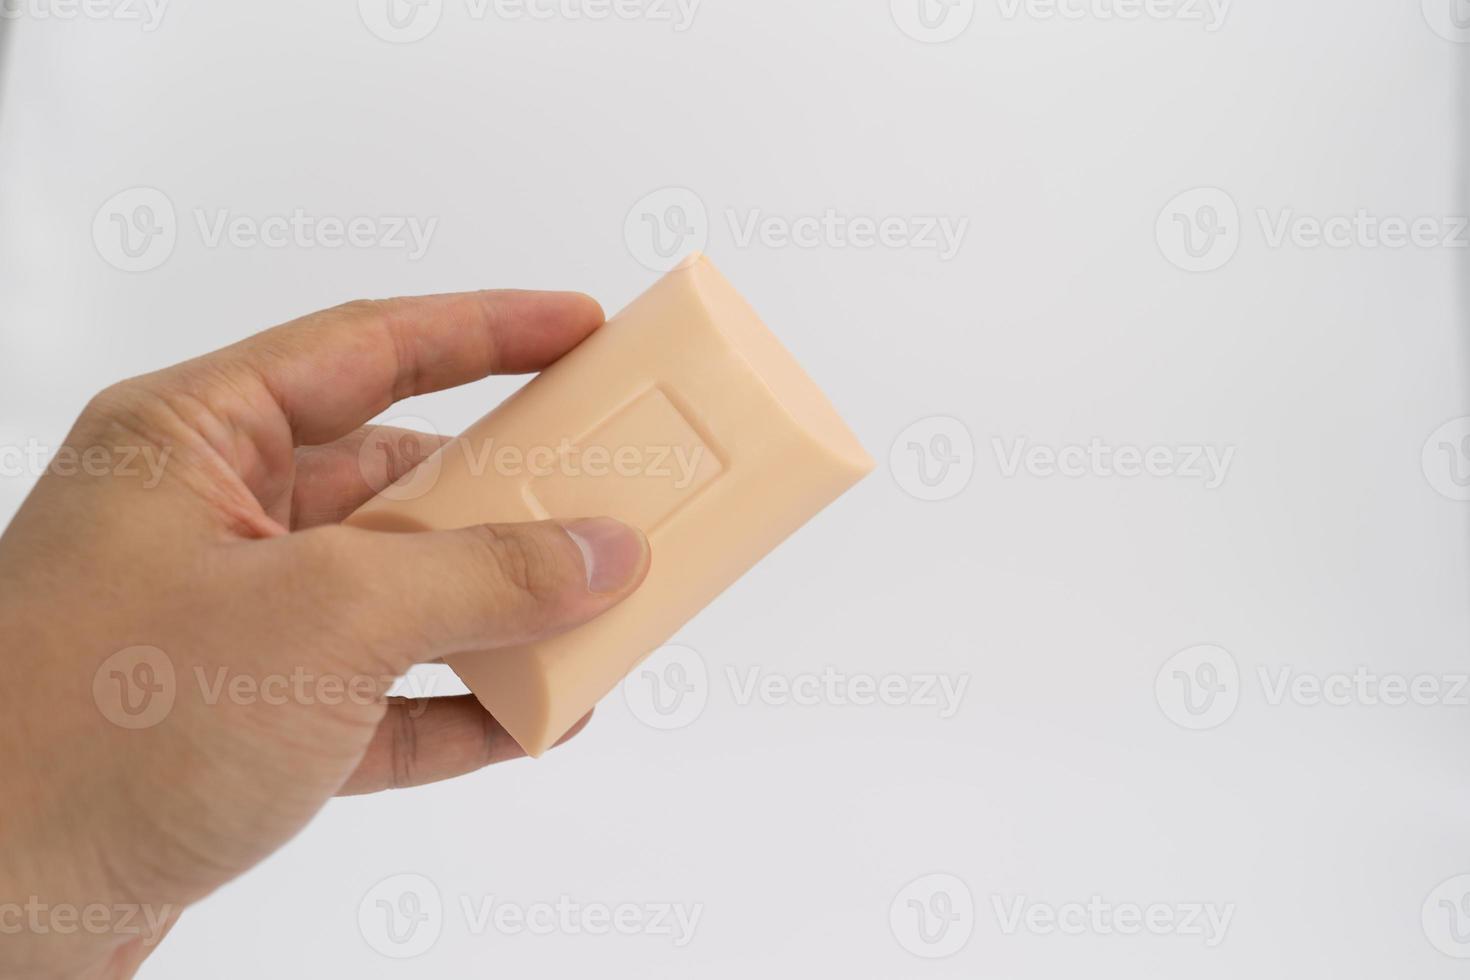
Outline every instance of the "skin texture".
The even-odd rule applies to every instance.
[[[0,774],[0,977],[128,978],[152,948],[183,908],[245,871],[286,842],[334,795],[367,793],[450,778],[521,754],[516,745],[471,697],[390,702],[385,690],[412,666],[464,650],[492,650],[560,632],[589,620],[627,596],[644,579],[650,556],[640,533],[599,521],[595,593],[572,525],[549,523],[398,535],[344,528],[337,522],[438,447],[435,438],[363,425],[397,400],[499,373],[531,373],[554,361],[604,322],[599,305],[581,294],[499,291],[348,304],[275,328],[219,352],[109,388],[88,404],[57,457],[94,463],[48,470],[0,540]],[[121,716],[110,685],[119,678],[171,683],[173,699],[162,718]],[[41,907],[43,926],[4,910],[7,903]],[[68,909],[99,916],[83,929],[53,915]],[[138,459],[164,460],[156,479]]]

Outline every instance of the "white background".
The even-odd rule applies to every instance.
[[[1470,457],[1434,430],[1470,412],[1464,361],[1467,249],[1274,244],[1268,233],[1283,214],[1446,219],[1466,212],[1466,45],[1435,30],[1463,0],[1270,0],[1122,20],[1091,0],[1075,20],[996,0],[953,8],[948,43],[929,43],[902,0],[704,0],[686,31],[652,17],[594,19],[541,0],[546,20],[444,0],[436,29],[414,44],[378,38],[353,2],[172,3],[154,29],[119,18],[58,19],[43,0],[24,0],[0,58],[0,444],[54,446],[94,390],[347,298],[499,286],[585,289],[616,310],[653,280],[629,209],[662,188],[689,188],[707,217],[708,251],[825,388],[882,466],[689,625],[677,639],[706,669],[704,712],[682,729],[654,731],[615,692],[584,735],[539,763],[517,762],[442,786],[332,804],[296,842],[186,915],[143,977],[1361,977],[1462,975],[1470,910],[1456,911],[1470,868],[1470,706],[1271,701],[1282,670],[1321,679],[1353,671],[1452,682],[1470,668],[1469,504],[1451,498]],[[209,245],[197,217],[291,215],[437,218],[429,250]],[[657,935],[520,935],[475,927],[461,904],[557,902],[700,905],[692,943]],[[953,718],[923,705],[740,703],[729,674],[819,675],[829,666],[846,676],[969,679]],[[788,222],[829,211],[847,218],[969,221],[958,255],[915,247],[793,246],[737,234],[752,213]],[[1234,449],[1225,480],[1004,468],[1016,440],[1056,450],[1098,439],[1107,446]],[[1002,927],[1015,902],[1057,908],[1096,897],[1114,905],[1230,908],[1224,938]],[[151,272],[121,272],[93,223],[113,195],[142,186],[167,195],[177,242]],[[922,502],[887,467],[898,434],[933,415],[963,422],[951,460],[974,477],[945,501]],[[372,922],[384,878],[423,875],[444,905],[418,958],[399,959]],[[494,380],[399,408],[451,433],[473,421],[514,386]],[[1194,188],[1218,188],[1239,211],[1198,273],[1167,230],[1206,220]],[[1224,670],[1215,715],[1190,716],[1175,685],[1207,655]],[[913,906],[942,886],[962,915],[935,943],[915,938]],[[33,480],[10,452],[0,505],[7,517]]]

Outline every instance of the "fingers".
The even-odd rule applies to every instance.
[[[360,764],[337,794],[344,797],[427,784],[470,773],[492,764],[524,756],[524,751],[473,696],[418,699],[390,699],[386,715],[379,725]],[[591,715],[583,718],[559,743],[571,738],[586,725]]]
[[[205,358],[205,367],[243,368],[262,381],[282,411],[298,445],[319,445],[342,437],[402,398],[464,384],[493,373],[524,373],[541,369],[575,346],[603,322],[603,312],[594,299],[578,293],[487,291],[480,292],[352,303],[271,329]]]
[[[551,636],[585,623],[620,602],[642,582],[651,561],[647,541],[640,531],[609,518],[474,527],[463,530],[419,533],[385,533],[340,526],[315,529],[274,541],[315,603],[370,646],[383,667],[400,672],[415,663],[464,651],[497,649]]]
[[[293,529],[302,529],[341,521],[373,496],[396,481],[447,442],[451,438],[385,426],[365,426],[336,441],[323,446],[301,448],[297,452],[291,511]]]
[[[548,366],[602,324],[602,309],[588,296],[572,293],[488,291],[349,304],[302,318],[193,361],[116,384],[93,399],[72,435],[114,432],[171,453],[170,478],[194,479],[196,493],[206,498],[233,533],[265,538],[284,532],[283,514],[290,500],[294,448],[324,445],[346,436],[399,399],[470,382],[492,373],[524,373]]]

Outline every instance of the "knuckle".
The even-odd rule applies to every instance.
[[[95,394],[86,405],[83,414],[87,416],[102,418],[129,411],[139,402],[140,386],[138,382],[130,379],[112,384]]]
[[[478,546],[488,553],[490,573],[495,583],[531,600],[538,604],[548,604],[557,599],[562,591],[562,577],[559,573],[556,557],[539,536],[521,531],[490,527],[481,527],[477,536]]]
[[[119,425],[135,426],[157,414],[154,406],[158,399],[154,390],[146,379],[135,378],[114,383],[95,394],[88,402],[81,415],[82,420],[90,423],[97,428],[112,427]]]
[[[176,433],[177,417],[158,388],[156,378],[145,376],[115,383],[95,394],[84,407],[73,430],[73,439],[80,445],[112,445],[149,446],[159,445]]]

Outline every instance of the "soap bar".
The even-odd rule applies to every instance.
[[[450,529],[482,524],[609,516],[642,528],[649,540],[652,559],[648,578],[632,596],[588,624],[547,640],[511,649],[459,654],[446,660],[499,723],[533,757],[547,750],[638,664],[779,543],[872,470],[873,462],[815,384],[708,259],[697,253],[673,270],[592,335],[429,460],[349,517],[348,524],[384,531]]]

